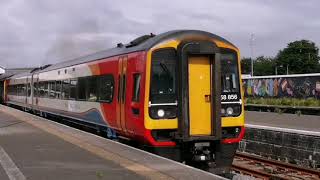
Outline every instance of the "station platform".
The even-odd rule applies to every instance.
[[[291,163],[297,165],[307,168],[320,170],[320,116],[290,114],[265,112],[246,111],[246,125],[245,123],[246,130],[244,139],[239,144],[239,151],[258,155],[264,157]]]
[[[60,179],[77,180],[125,179],[127,180],[144,179],[224,179],[222,177],[166,159],[144,151],[110,140],[51,121],[14,109],[0,105],[0,180],[23,180],[28,179],[35,180],[40,179],[53,180]]]
[[[285,114],[285,113],[279,114],[281,113],[267,112],[246,111],[245,114],[245,123],[248,125],[256,125],[273,127],[282,128],[293,129],[314,132],[320,132],[320,116],[310,115]]]

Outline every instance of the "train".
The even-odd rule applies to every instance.
[[[64,62],[40,67],[27,72],[16,74],[2,81],[2,98],[4,104],[22,109],[45,117],[49,116],[58,118],[62,121],[70,121],[97,128],[100,131],[106,132],[108,138],[115,139],[124,139],[137,143],[146,150],[171,159],[193,165],[217,174],[229,172],[239,142],[244,137],[244,112],[239,49],[226,39],[208,32],[197,30],[175,30],[157,35],[151,34],[139,37],[127,44],[119,43],[113,48]]]

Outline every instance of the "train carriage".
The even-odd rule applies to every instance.
[[[239,50],[232,44],[223,38],[207,32],[192,30],[179,30],[156,35],[146,35],[138,38],[128,44],[118,44],[115,48],[65,62],[36,69],[28,73],[16,75],[7,80],[8,96],[6,100],[6,104],[19,106],[27,110],[45,115],[52,115],[77,122],[96,126],[108,132],[110,138],[124,138],[138,142],[147,149],[156,153],[179,161],[201,166],[209,171],[221,173],[227,171],[231,165],[238,143],[244,135],[244,116],[240,75]]]

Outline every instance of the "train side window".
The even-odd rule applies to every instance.
[[[70,94],[68,95],[70,95],[69,99],[76,99],[76,95],[77,83],[77,79],[71,79],[70,82],[69,86],[70,88]]]
[[[111,103],[113,99],[114,87],[114,79],[112,75],[104,75],[99,77],[99,101],[104,102]]]
[[[88,77],[88,82],[87,89],[86,93],[87,92],[88,101],[97,101],[98,97],[98,77]]]
[[[18,95],[18,86],[17,85],[13,85],[13,95]]]
[[[24,96],[25,94],[25,85],[24,84],[20,84],[19,87],[20,87],[19,90],[20,88],[19,95],[20,96]]]
[[[14,92],[17,97],[19,94],[19,86],[17,85],[15,85],[15,92]]]
[[[16,85],[12,85],[12,95],[17,95],[17,86]]]
[[[22,92],[22,88],[20,84],[18,86],[18,91],[17,95],[20,96],[21,96]]]
[[[62,99],[69,99],[70,90],[69,81],[70,80],[63,80],[62,83]]]
[[[50,89],[49,96],[50,98],[54,98],[56,97],[55,93],[56,95],[56,90],[55,92],[56,88],[55,85],[56,87],[55,81],[51,81],[50,83],[49,81],[49,91]]]
[[[77,100],[84,100],[88,99],[86,97],[86,93],[87,79],[86,77],[82,77],[78,79],[77,88]]]
[[[25,84],[21,84],[21,92],[20,96],[26,96],[26,85]]]
[[[44,82],[38,82],[38,93],[39,91],[38,97],[44,97]]]
[[[56,81],[56,89],[55,90],[56,94],[56,98],[59,99],[60,99],[61,95],[61,81]]]
[[[23,89],[22,85],[19,84],[18,87],[18,96],[21,96],[23,93]]]
[[[16,96],[19,96],[20,92],[20,85],[15,85],[16,87]]]
[[[27,85],[27,92],[29,98],[31,95],[31,87],[29,82]]]
[[[44,97],[49,97],[49,82],[45,81],[47,82],[44,82]]]
[[[137,102],[139,102],[140,98],[140,88],[141,74],[139,73],[135,73],[137,74],[133,74],[133,82],[134,82],[133,86],[134,84],[133,88],[132,101]]]
[[[38,83],[34,82],[33,85],[33,96],[36,97],[38,96]]]

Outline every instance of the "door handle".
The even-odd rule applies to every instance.
[[[211,95],[209,94],[210,95],[205,95],[205,102],[211,102]]]

